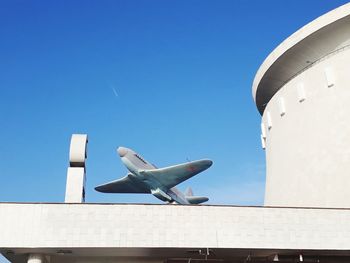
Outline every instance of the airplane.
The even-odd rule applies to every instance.
[[[148,193],[165,202],[176,204],[181,204],[185,205],[192,204],[199,204],[210,200],[206,197],[194,196],[192,190],[190,189],[184,193],[178,190],[175,186],[182,182],[207,169],[211,166],[213,162],[207,159],[193,161],[160,169],[147,161],[138,154],[132,150],[124,147],[118,147],[117,151],[123,163],[129,171],[127,175],[120,179],[95,187],[95,190],[104,193]]]

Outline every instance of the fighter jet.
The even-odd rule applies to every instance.
[[[212,165],[212,161],[206,159],[194,161],[159,169],[154,165],[147,161],[138,154],[132,150],[124,147],[119,147],[117,151],[122,161],[129,171],[129,173],[124,177],[114,181],[95,187],[95,190],[104,193],[149,193],[161,200],[169,203],[184,204],[199,204],[210,200],[206,197],[194,196],[190,188],[185,194],[179,191],[175,186],[182,182],[207,169]]]

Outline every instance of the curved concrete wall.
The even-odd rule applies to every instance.
[[[285,40],[269,54],[258,70],[254,79],[252,89],[253,93],[253,97],[256,103],[257,107],[261,114],[263,113],[267,104],[270,100],[288,81],[296,76],[300,72],[308,68],[317,61],[337,50],[350,44],[350,2],[323,15],[301,28]]]
[[[262,138],[266,148],[267,170],[265,205],[270,206],[332,207],[350,207],[350,72],[350,48],[345,47],[325,57],[284,85],[272,98],[267,105],[262,118]]]

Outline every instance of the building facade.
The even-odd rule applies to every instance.
[[[350,167],[350,87],[350,4],[346,4],[322,16],[308,24],[296,32],[279,45],[265,60],[257,72],[253,85],[253,95],[258,109],[262,115],[261,136],[263,146],[266,150],[266,162],[267,172],[266,179],[265,206],[330,207],[350,207],[350,179],[349,175]]]

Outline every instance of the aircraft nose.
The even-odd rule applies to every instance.
[[[120,157],[124,157],[127,153],[128,152],[127,148],[123,147],[118,147],[117,151]]]
[[[208,168],[212,166],[213,162],[214,161],[208,160],[204,160],[204,166]]]

